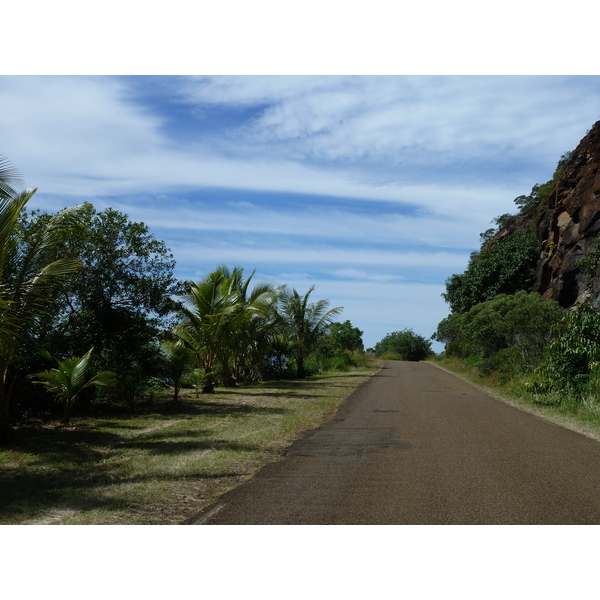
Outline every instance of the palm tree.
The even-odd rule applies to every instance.
[[[232,333],[229,342],[229,350],[232,363],[232,382],[239,381],[248,377],[249,371],[263,371],[264,355],[268,341],[268,336],[273,326],[276,314],[275,307],[277,295],[284,287],[275,287],[268,283],[260,283],[256,285],[249,292],[249,287],[255,271],[244,281],[242,268],[236,267],[230,275],[230,281],[233,289],[235,289],[239,297],[238,311],[233,318],[229,329]]]
[[[184,346],[180,339],[177,341],[168,341],[164,343],[162,347],[163,353],[163,359],[169,375],[173,382],[173,401],[177,402],[179,398],[179,393],[181,389],[182,378],[191,365],[192,359],[192,354],[190,350]]]
[[[87,379],[86,374],[92,350],[91,348],[83,357],[71,357],[61,362],[55,361],[57,367],[35,374],[40,379],[32,382],[44,385],[55,397],[56,401],[62,405],[65,425],[69,425],[71,410],[83,390],[92,386],[114,386],[117,381],[115,374],[109,371],[102,371]]]
[[[81,208],[76,207],[62,211],[52,217],[26,251],[19,242],[18,228],[20,216],[27,203],[37,190],[27,189],[19,193],[11,186],[22,183],[18,172],[0,155],[0,439],[9,435],[10,402],[17,375],[9,376],[9,369],[24,334],[38,323],[53,292],[64,278],[81,268],[79,261],[63,259],[50,261],[49,257],[60,242],[60,233],[66,224]]]
[[[182,309],[185,320],[174,328],[174,332],[196,355],[205,372],[205,377],[202,387],[203,392],[208,393],[214,392],[214,378],[217,358],[222,352],[223,343],[228,334],[227,327],[237,310],[238,298],[231,290],[226,281],[226,272],[221,268],[210,274],[200,283],[191,286],[189,294],[183,298]]]
[[[306,378],[304,360],[323,332],[324,328],[342,311],[342,307],[338,307],[327,310],[329,305],[329,300],[324,299],[309,303],[309,296],[315,290],[313,285],[303,297],[294,289],[290,292],[286,290],[280,296],[278,302],[278,308],[281,319],[289,331],[291,344],[297,363],[297,378]]]
[[[276,288],[268,284],[259,284],[249,291],[249,286],[254,273],[246,280],[243,276],[243,269],[238,267],[231,271],[225,266],[221,266],[198,284],[191,287],[190,292],[183,300],[183,312],[185,320],[174,328],[175,334],[190,348],[194,351],[204,369],[205,377],[202,388],[205,393],[214,392],[214,380],[217,364],[220,364],[224,380],[231,385],[235,380],[232,373],[239,373],[241,364],[248,354],[248,341],[247,332],[250,322],[272,310],[276,297]]]

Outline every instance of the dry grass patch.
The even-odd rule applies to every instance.
[[[13,446],[0,450],[0,524],[179,524],[227,491],[249,479],[264,465],[278,458],[303,432],[319,425],[331,417],[341,402],[378,369],[378,363],[373,363],[370,369],[345,373],[335,373],[299,381],[267,382],[257,386],[233,389],[217,388],[215,394],[196,397],[192,391],[184,392],[179,403],[173,403],[168,394],[141,408],[134,418],[116,415],[111,418],[74,418],[72,427],[63,427],[57,423],[21,427]]]

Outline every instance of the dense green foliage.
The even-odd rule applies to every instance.
[[[410,329],[403,329],[405,330],[393,332],[388,334],[381,340],[375,344],[374,351],[377,356],[395,358],[408,361],[419,361],[428,358],[432,353],[431,342]]]
[[[362,338],[363,332],[358,328],[354,326],[347,320],[342,323],[334,322],[325,327],[324,332],[309,358],[309,365],[312,370],[322,371],[333,370],[343,370],[363,365],[364,349]]]
[[[600,313],[590,305],[578,305],[572,310],[567,312],[562,322],[555,329],[555,336],[550,344],[544,361],[536,373],[530,388],[534,391],[558,392],[577,399],[582,397],[586,392],[592,380],[592,375],[598,375],[598,368],[600,364]]]
[[[492,299],[499,294],[512,294],[520,290],[530,290],[539,253],[537,240],[530,231],[520,231],[489,244],[479,252],[472,255],[467,268],[463,274],[455,274],[446,281],[446,293],[442,295],[450,305],[452,313],[464,313],[479,303]]]
[[[497,370],[514,373],[518,372],[525,373],[538,365],[553,336],[551,327],[562,319],[564,311],[555,301],[543,301],[539,294],[520,291],[513,295],[500,294],[493,299],[476,305],[466,312],[452,314],[440,323],[434,337],[438,341],[445,343],[447,355],[467,359],[474,365],[487,370]]]
[[[214,392],[214,381],[219,367],[223,379],[229,384],[242,379],[242,373],[255,349],[264,345],[265,341],[259,334],[256,321],[272,321],[272,307],[276,300],[276,289],[267,284],[258,285],[249,291],[252,275],[246,280],[243,276],[243,269],[235,268],[232,272],[226,267],[222,266],[199,283],[191,286],[189,294],[184,297],[182,311],[185,319],[174,328],[174,334],[194,353],[197,363],[204,370],[203,392]],[[262,327],[264,335],[268,335],[268,327]]]
[[[176,281],[173,275],[175,263],[169,249],[152,235],[145,224],[131,221],[128,216],[113,209],[97,212],[90,203],[78,207],[77,218],[68,219],[55,233],[57,243],[46,250],[46,260],[66,259],[77,262],[80,268],[68,278],[63,280],[60,289],[50,296],[44,314],[38,318],[38,327],[28,329],[23,337],[20,352],[14,363],[15,375],[23,382],[15,389],[15,398],[19,412],[29,411],[35,403],[41,407],[46,404],[39,391],[27,383],[26,374],[43,369],[38,349],[44,349],[63,360],[73,355],[82,356],[91,346],[95,349],[89,367],[95,371],[112,371],[117,375],[118,385],[103,393],[106,401],[125,401],[133,411],[137,401],[146,394],[149,382],[153,376],[160,376],[161,360],[157,339],[163,330],[175,323],[178,307],[172,297],[183,290],[183,284]],[[16,233],[22,254],[29,254],[45,231],[55,221],[56,216],[38,211],[29,213],[21,211]],[[84,399],[91,402],[92,394],[87,394]]]
[[[118,373],[140,367],[150,370],[156,353],[149,349],[159,330],[170,323],[176,307],[171,297],[184,289],[173,275],[175,262],[169,249],[152,235],[145,224],[131,221],[126,215],[110,208],[99,213],[89,204],[84,204],[79,215],[79,219],[63,230],[57,253],[80,261],[83,268],[70,278],[54,301],[52,313],[45,324],[46,334],[33,340],[32,346],[43,346],[58,356],[83,353],[90,347],[95,347],[94,362],[100,368],[113,370]],[[21,224],[23,243],[26,248],[52,215],[36,212],[23,216]],[[147,351],[139,352],[144,345]]]

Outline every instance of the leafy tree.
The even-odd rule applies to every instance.
[[[265,366],[264,377],[273,376],[279,378],[292,377],[292,362],[293,352],[291,335],[283,323],[275,321],[268,338],[268,345],[264,357]]]
[[[362,338],[363,331],[353,326],[347,319],[344,323],[334,322],[329,324],[308,357],[308,366],[311,371],[322,372],[334,370],[346,371],[349,367],[358,365],[361,360],[360,355],[364,354],[364,348]]]
[[[485,247],[478,253],[473,254],[464,273],[451,276],[446,282],[446,293],[442,294],[444,298],[449,304],[453,313],[464,313],[477,304],[489,300],[500,294],[512,294],[520,290],[530,290],[539,253],[537,240],[530,231],[516,232]]]
[[[25,248],[21,242],[19,223],[27,203],[37,190],[31,188],[17,194],[10,185],[20,181],[14,170],[5,159],[0,158],[0,439],[10,434],[10,415],[11,401],[18,373],[10,370],[25,337],[38,327],[57,288],[81,266],[77,259],[60,256],[62,233],[66,227],[80,211],[80,206],[65,210],[48,219]]]
[[[111,208],[98,213],[90,203],[83,205],[80,219],[62,231],[60,251],[72,259],[79,259],[84,267],[70,281],[56,301],[44,335],[34,340],[31,347],[43,345],[57,355],[81,354],[88,348],[95,347],[93,360],[97,368],[114,370],[120,376],[134,369],[150,370],[156,362],[158,355],[156,339],[159,332],[174,325],[175,303],[171,298],[182,291],[182,286],[173,276],[175,262],[169,249],[152,235],[145,224],[131,221],[128,216]],[[27,248],[54,217],[45,213],[35,212],[27,215],[22,224],[22,243]]]
[[[88,368],[92,349],[90,349],[83,357],[72,357],[60,362],[56,361],[57,367],[36,374],[39,379],[33,382],[43,385],[50,393],[54,395],[57,402],[62,405],[65,425],[69,424],[72,408],[85,389],[94,386],[113,386],[117,383],[114,373],[107,371],[102,371],[91,377],[86,377],[86,372]]]
[[[327,325],[342,311],[342,307],[333,308],[328,310],[329,300],[324,299],[309,303],[310,296],[314,289],[312,285],[305,295],[301,296],[294,288],[291,292],[287,290],[281,292],[278,301],[278,311],[282,322],[288,330],[292,350],[296,359],[297,369],[297,378],[306,378],[305,359],[323,334]]]
[[[431,342],[423,337],[417,334],[411,329],[403,329],[405,330],[389,333],[381,340],[375,344],[374,351],[377,356],[391,355],[395,355],[399,356],[401,360],[414,361],[419,361],[425,359],[432,354]]]
[[[364,347],[362,339],[363,332],[358,327],[353,327],[350,321],[348,319],[342,323],[333,322],[329,325],[325,338],[329,345],[334,355],[344,351],[357,352],[364,352]]]

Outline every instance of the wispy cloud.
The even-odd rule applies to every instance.
[[[287,273],[304,283],[314,280],[335,303],[346,305],[345,314],[359,315],[374,293],[383,296],[365,326],[401,313],[432,332],[446,307],[440,296],[445,278],[462,269],[493,217],[515,209],[512,199],[549,178],[561,153],[572,148],[599,117],[600,77],[226,77],[0,77],[0,134],[5,143],[0,151],[19,167],[29,185],[40,188],[30,206],[54,210],[89,199],[100,208],[111,205],[144,222],[173,248],[181,276],[198,278],[220,263],[238,264],[274,277]]]
[[[555,157],[577,141],[583,125],[594,121],[598,114],[597,94],[600,90],[599,82],[593,78],[555,77],[280,77],[256,77],[200,78],[184,88],[188,101],[202,105],[223,106],[252,105],[264,107],[252,121],[229,130],[229,136],[253,147],[259,142],[271,145],[272,152],[319,161],[352,160],[383,161],[388,165],[396,164],[401,172],[403,164],[432,166],[435,160],[440,168],[466,160],[481,162],[485,160],[528,159],[540,164]],[[553,127],[557,134],[551,142],[548,138],[548,127]],[[531,148],[537,148],[536,156],[526,156]],[[397,177],[410,179],[410,174],[398,172]]]

